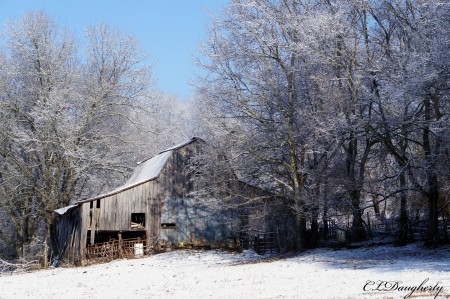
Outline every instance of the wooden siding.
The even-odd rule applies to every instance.
[[[145,229],[148,230],[151,236],[156,236],[159,229],[160,219],[160,203],[167,198],[178,198],[186,197],[191,191],[190,175],[187,168],[190,158],[198,148],[194,145],[189,145],[173,151],[171,155],[158,178],[107,197],[82,203],[83,227],[86,230],[121,231],[127,231],[131,230],[131,213],[145,213],[146,218],[145,225]],[[89,221],[92,217],[92,227],[89,227]]]
[[[81,225],[79,229],[80,231],[81,238],[79,246],[80,246],[80,254],[82,254],[82,250],[86,247],[87,243],[87,231],[89,219],[89,204],[84,204],[80,207],[81,217]]]
[[[192,184],[190,181],[191,177],[188,169],[191,157],[197,153],[199,149],[199,145],[196,143],[192,143],[173,152],[172,156],[168,159],[164,168],[156,181],[158,185],[160,200],[167,198],[180,198],[185,197],[192,191]]]
[[[150,181],[111,196],[96,200],[91,203],[86,201],[82,204],[83,218],[87,220],[83,224],[83,231],[91,230],[102,231],[132,231],[131,226],[131,215],[134,213],[145,213],[145,230],[148,230],[151,238],[157,234],[157,227],[159,227],[159,203],[155,181]],[[98,200],[100,208],[97,208]],[[92,224],[89,223],[92,217]]]
[[[56,217],[56,223],[57,230],[56,234],[58,239],[57,245],[57,257],[60,259],[65,257],[66,261],[72,264],[80,264],[82,259],[81,244],[85,238],[82,237],[82,225],[83,220],[81,215],[81,211],[80,207],[76,207],[66,212],[66,214]]]
[[[97,228],[98,230],[119,231],[126,231],[131,230],[131,213],[145,213],[147,218],[148,216],[147,208],[149,199],[154,198],[154,185],[151,181],[133,188],[109,197],[99,199],[100,203],[99,213],[99,222]]]
[[[146,230],[148,245],[154,244],[156,240],[163,241],[170,231],[161,229],[161,211],[166,203],[164,214],[165,221],[176,221],[179,231],[175,232],[179,237],[169,240],[175,243],[181,241],[185,242],[194,239],[204,239],[208,241],[219,241],[229,236],[235,229],[238,222],[233,222],[233,215],[219,215],[198,207],[195,201],[189,196],[194,185],[191,181],[191,177],[189,171],[190,159],[199,151],[203,141],[196,139],[194,141],[179,148],[173,149],[171,154],[158,177],[152,180],[112,193],[107,196],[99,196],[79,203],[79,207],[75,209],[78,214],[78,221],[74,228],[72,250],[78,251],[82,258],[88,241],[94,243],[96,233],[100,231],[119,232],[135,231],[131,227],[131,214],[136,213],[145,213],[145,228],[140,230]],[[167,210],[170,204],[176,202],[176,208],[171,211]],[[66,228],[65,233],[70,234]],[[69,216],[64,214],[63,218]]]

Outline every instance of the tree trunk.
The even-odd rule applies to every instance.
[[[324,195],[323,215],[323,220],[322,218],[323,224],[323,231],[322,236],[323,240],[328,240],[329,238],[328,216],[328,199],[329,187],[328,176],[329,175],[325,174],[324,179],[325,180],[324,185],[324,192],[323,197]],[[324,173],[328,173],[328,157],[326,157],[325,162]]]
[[[359,170],[360,171],[358,179],[356,178],[358,142],[355,136],[354,132],[351,132],[350,139],[348,147],[347,168],[347,174],[349,178],[351,185],[352,190],[351,190],[350,194],[352,213],[353,218],[352,222],[351,235],[351,241],[357,242],[362,241],[366,239],[366,233],[364,228],[362,216],[364,211],[360,209],[360,204],[361,190],[364,177],[365,165],[366,160],[368,155],[369,148],[368,144],[366,147],[365,152],[361,160]]]
[[[318,240],[319,236],[318,214],[318,209],[316,208],[314,208],[312,212],[311,229],[311,238],[309,244],[312,247],[316,247],[317,245]]]
[[[434,159],[431,148],[430,133],[431,109],[430,100],[425,98],[424,103],[424,114],[425,126],[423,130],[423,145],[426,163],[426,174],[428,189],[427,196],[428,194],[428,234],[427,241],[433,243],[437,241],[438,235],[438,207],[437,209],[439,194],[439,188],[437,176],[435,172],[435,164]]]
[[[359,208],[360,204],[360,191],[356,190],[352,192],[352,203],[353,211],[352,216],[353,214],[352,228],[351,237],[351,241],[355,242],[364,241],[366,238],[366,232],[364,226],[362,216],[363,216],[363,212],[364,211]]]
[[[407,211],[407,204],[406,181],[406,174],[403,166],[400,175],[400,187],[402,191],[400,197],[400,230],[399,241],[402,246],[407,244],[408,242],[409,227]]]
[[[377,198],[376,196],[372,196],[372,200],[375,216],[378,218],[380,218],[380,209],[378,201],[377,203]]]
[[[303,213],[298,211],[296,213],[296,219],[295,217],[296,223],[295,222],[296,228],[296,250],[300,250],[304,249],[305,245],[306,235],[306,222]],[[296,207],[302,207],[302,203],[298,203]]]
[[[439,195],[438,188],[438,182],[436,174],[431,174],[429,178],[429,193],[428,210],[429,214],[428,225],[428,241],[435,243],[439,237],[438,234],[438,206],[437,208]]]
[[[322,236],[323,240],[328,240],[329,238],[329,233],[328,220],[324,212],[324,216],[322,222],[323,220],[323,227]]]
[[[301,187],[302,180],[299,180],[299,176],[297,174],[297,179],[293,181],[296,188],[294,195],[295,204],[296,208],[295,222],[296,240],[296,250],[300,250],[304,249],[306,241],[306,222],[304,212],[304,204],[301,198]]]

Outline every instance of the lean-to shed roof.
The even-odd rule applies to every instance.
[[[70,205],[53,211],[60,215],[62,215],[66,213],[68,211],[76,207],[77,207],[76,203],[75,205]]]

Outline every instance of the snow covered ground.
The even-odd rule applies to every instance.
[[[347,250],[316,249],[282,259],[261,257],[248,250],[241,253],[232,253],[217,251],[174,251],[139,259],[114,261],[110,263],[76,268],[59,268],[24,274],[0,276],[0,298],[206,298],[398,298],[403,298],[411,293],[412,288],[420,286],[428,288],[426,292],[413,292],[411,298],[433,298],[439,292],[438,298],[450,298],[450,246],[437,250],[425,249],[413,244],[405,247],[381,246]],[[379,284],[388,280],[391,284],[385,283]]]

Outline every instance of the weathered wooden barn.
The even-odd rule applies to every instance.
[[[152,249],[194,245],[198,246],[220,244],[234,239],[240,226],[239,219],[231,212],[221,213],[212,211],[188,195],[194,187],[188,167],[189,161],[201,148],[204,143],[202,139],[195,137],[188,141],[163,151],[150,159],[140,162],[127,182],[122,186],[108,193],[78,201],[72,205],[56,210],[56,242],[59,258],[75,264],[83,263],[88,258],[112,257],[112,255],[141,254]]]

